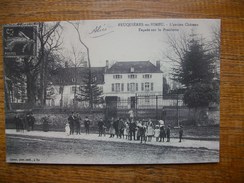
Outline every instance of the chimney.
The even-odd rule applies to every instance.
[[[156,66],[160,71],[160,61],[156,61]]]
[[[109,66],[109,62],[110,61],[106,60],[105,71],[106,72],[108,70]]]

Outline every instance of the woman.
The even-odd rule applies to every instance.
[[[114,123],[114,119],[112,117],[110,124],[109,132],[110,136],[109,138],[110,138],[114,137],[115,133]]]
[[[146,132],[147,136],[148,142],[151,142],[152,138],[154,134],[154,130],[152,121],[149,119],[149,122],[147,128],[147,134]]]

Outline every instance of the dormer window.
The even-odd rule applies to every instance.
[[[152,75],[150,74],[145,74],[144,73],[143,78],[147,79],[152,78]]]
[[[137,75],[133,74],[132,74],[128,75],[129,80],[130,79],[134,79],[137,78]]]
[[[122,77],[122,75],[113,75],[113,78],[116,79],[121,79]]]
[[[130,70],[131,73],[134,73],[134,67],[131,67]]]

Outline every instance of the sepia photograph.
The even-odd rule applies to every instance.
[[[107,20],[92,20],[20,23],[3,25],[4,96],[5,106],[6,162],[11,163],[59,164],[175,164],[198,163],[219,163],[220,140],[219,136],[220,114],[219,109],[220,97],[220,19],[109,19]]]

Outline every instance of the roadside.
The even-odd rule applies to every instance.
[[[5,130],[8,139],[8,135],[13,136],[17,138],[40,138],[45,137],[49,138],[68,139],[82,139],[86,140],[115,142],[140,144],[140,141],[130,141],[126,139],[121,139],[116,137],[112,138],[109,138],[109,135],[98,137],[98,134],[91,134],[87,135],[83,133],[79,135],[71,135],[67,136],[64,132],[50,132],[34,131],[26,132],[28,131],[22,132],[16,132],[16,130],[8,129]],[[199,140],[193,139],[195,140],[189,139],[184,139],[183,137],[183,141],[180,144],[178,138],[172,138],[170,142],[156,142],[155,138],[153,138],[152,142],[146,142],[146,144],[158,146],[164,146],[192,148],[203,148],[215,150],[219,150],[219,141],[201,140],[197,139]]]

